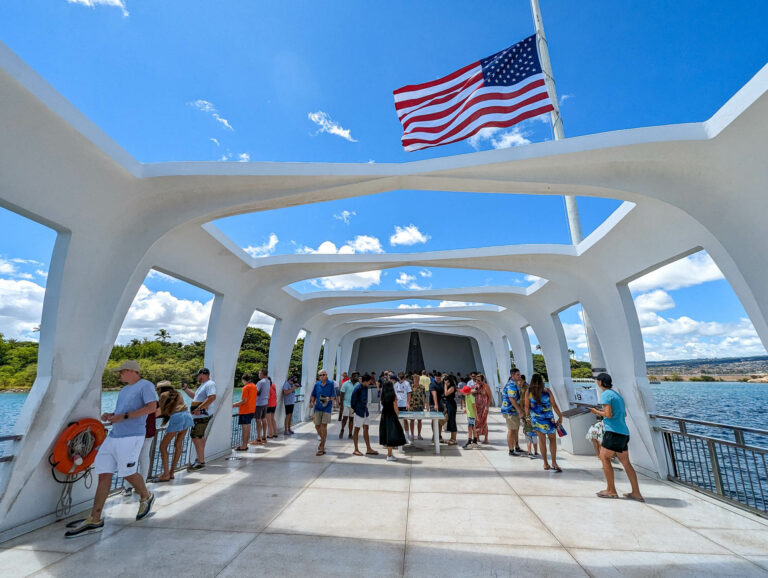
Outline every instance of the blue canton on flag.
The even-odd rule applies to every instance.
[[[483,128],[507,128],[525,120],[554,110],[546,85],[539,58],[535,34],[491,56],[475,62],[439,79],[420,84],[406,86],[394,91],[396,111],[403,127],[402,143],[405,150],[410,151],[456,142],[470,137]]]
[[[508,48],[480,61],[482,67],[485,86],[512,86],[533,75],[542,73],[535,42],[537,37],[533,35]]]

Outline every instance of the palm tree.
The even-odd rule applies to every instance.
[[[165,329],[161,329],[155,334],[156,340],[156,341],[160,341],[162,343],[166,343],[171,336],[169,332]]]
[[[575,352],[574,350],[569,348],[568,351],[570,357],[575,357]]]

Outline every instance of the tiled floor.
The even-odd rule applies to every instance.
[[[565,471],[561,475],[543,471],[541,461],[507,456],[503,423],[498,414],[491,415],[491,445],[468,451],[448,446],[436,457],[427,439],[405,453],[396,452],[399,462],[387,463],[383,456],[353,457],[351,441],[338,439],[338,422],[333,421],[327,455],[315,458],[316,437],[310,424],[297,428],[298,435],[241,455],[241,461],[218,460],[199,472],[179,475],[173,484],[155,484],[157,499],[154,513],[143,522],[135,522],[136,498],[115,497],[108,502],[104,533],[65,541],[63,521],[0,545],[0,576],[50,575],[193,576],[542,576],[768,576],[768,521],[670,484],[641,477],[641,486],[648,503],[598,499],[594,493],[603,488],[601,467],[595,457],[562,455],[558,461]],[[616,473],[620,491],[629,490],[624,473]]]

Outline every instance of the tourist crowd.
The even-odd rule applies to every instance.
[[[457,412],[466,412],[468,438],[462,449],[471,450],[489,443],[488,414],[494,396],[483,373],[473,372],[466,376],[424,370],[413,374],[384,371],[377,380],[375,373],[343,373],[339,385],[329,379],[326,370],[321,370],[308,399],[318,439],[317,456],[324,455],[334,408],[338,408],[339,439],[346,433],[353,440],[355,456],[375,456],[380,454],[371,446],[369,404],[379,405],[379,442],[387,451],[386,461],[397,461],[392,450],[423,439],[423,419],[437,420],[432,432],[433,442],[457,446]],[[154,385],[141,377],[140,364],[127,360],[116,369],[124,386],[119,393],[114,412],[104,413],[101,419],[112,426],[92,465],[99,480],[90,516],[74,524],[64,535],[70,538],[103,530],[104,522],[101,515],[115,471],[127,484],[126,495],[135,490],[140,499],[137,521],[149,515],[155,498],[144,482],[150,467],[149,448],[155,435],[156,419],[160,418],[166,431],[159,446],[163,473],[146,481],[160,483],[172,481],[182,453],[183,442],[188,430],[196,453],[187,470],[194,471],[205,467],[205,443],[216,408],[217,388],[206,367],[196,373],[198,387],[194,390],[182,379],[181,389],[191,400],[190,406],[168,380]],[[567,435],[562,425],[563,415],[552,392],[547,388],[541,375],[535,373],[528,382],[518,369],[512,369],[508,382],[500,390],[500,410],[506,424],[509,456],[542,459],[544,470],[563,473],[557,462],[557,436]],[[628,453],[629,434],[624,400],[613,388],[611,376],[603,372],[596,377],[602,407],[590,409],[599,419],[586,436],[593,442],[604,471],[607,487],[596,495],[602,498],[618,498],[611,461],[618,458],[631,483],[631,492],[623,494],[626,499],[644,501]],[[248,372],[242,376],[242,398],[235,403],[242,439],[235,451],[248,451],[248,444],[260,446],[279,436],[275,416],[278,403],[277,388],[265,370],[258,371],[258,379]],[[291,376],[281,388],[285,414],[282,434],[290,436],[297,389],[301,388],[298,376]],[[519,447],[521,426],[527,450]],[[359,435],[362,430],[365,452],[360,451]],[[251,427],[255,420],[256,436],[251,441]]]

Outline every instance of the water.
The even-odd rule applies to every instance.
[[[720,382],[664,382],[660,384],[651,385],[656,401],[657,413],[673,416],[762,429],[768,429],[768,384],[755,384]],[[15,422],[27,397],[27,393],[2,393],[0,397],[0,435],[11,433]],[[114,410],[118,392],[103,392],[102,397],[102,408],[106,413]],[[234,392],[234,401],[239,401],[242,389],[236,388]],[[761,445],[767,443],[763,437]],[[0,455],[2,455],[2,444],[0,444]]]

